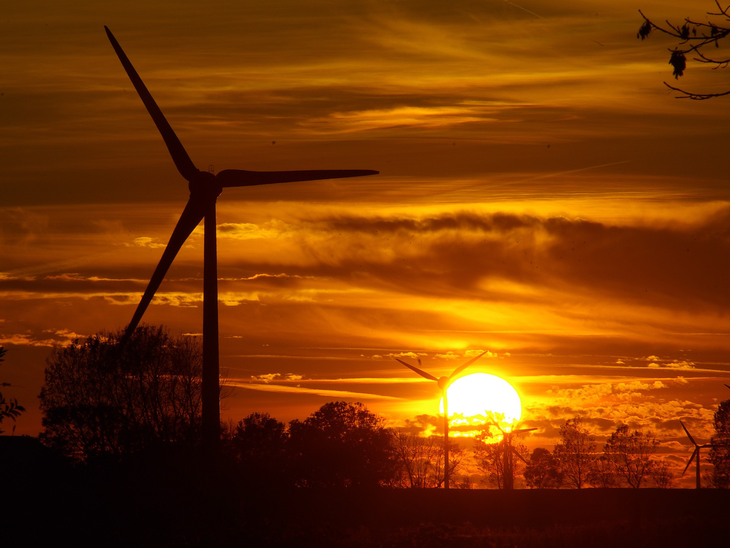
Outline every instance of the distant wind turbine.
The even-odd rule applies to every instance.
[[[515,455],[526,464],[528,464],[522,455],[516,450],[512,444],[512,440],[513,436],[537,430],[537,428],[514,429],[507,431],[500,426],[497,420],[493,420],[493,425],[497,427],[504,437],[499,443],[503,445],[503,488],[506,490],[512,490],[514,487],[514,475],[513,471],[514,467],[513,455]]]
[[[695,448],[690,458],[687,463],[682,475],[684,475],[691,464],[693,460],[696,460],[696,488],[701,489],[700,465],[700,450],[706,448],[712,447],[711,443],[701,445],[697,444],[681,420],[680,419],[680,423]]]
[[[368,170],[316,170],[260,172],[229,169],[221,171],[217,175],[197,169],[141,79],[110,30],[105,26],[107,35],[126,72],[159,131],[179,172],[189,183],[190,196],[130,323],[127,327],[122,341],[129,340],[160,285],[179,250],[198,224],[204,219],[203,363],[202,384],[202,435],[204,447],[217,448],[220,436],[218,309],[216,220],[216,200],[224,188],[375,175],[378,171]]]
[[[486,353],[486,350],[457,368],[448,376],[443,376],[438,378],[398,358],[395,359],[421,376],[427,379],[438,382],[438,386],[441,390],[444,403],[444,488],[449,490],[449,451],[448,447],[449,429],[448,410],[447,389],[452,380],[460,373],[469,366]],[[418,357],[418,364],[421,365],[421,361]]]

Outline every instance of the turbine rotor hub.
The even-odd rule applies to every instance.
[[[214,200],[222,193],[222,187],[218,182],[214,174],[209,172],[198,171],[197,175],[189,181],[189,189],[192,196],[200,197]]]

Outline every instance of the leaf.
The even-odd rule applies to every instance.
[[[669,64],[673,66],[673,74],[677,80],[683,74],[686,67],[686,58],[684,52],[677,50],[673,50],[669,62]]]
[[[649,20],[645,20],[645,21],[640,28],[637,34],[637,39],[639,38],[642,40],[646,39],[652,31],[652,25]]]

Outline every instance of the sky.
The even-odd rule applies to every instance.
[[[330,400],[360,401],[395,425],[435,422],[439,390],[392,359],[422,359],[423,369],[444,375],[477,353],[488,351],[469,371],[495,374],[509,381],[522,397],[524,425],[539,428],[527,445],[552,447],[561,423],[578,415],[601,440],[622,423],[658,434],[661,456],[680,470],[692,452],[678,419],[701,441],[709,440],[716,403],[730,396],[723,383],[730,382],[730,183],[725,163],[730,124],[730,98],[701,102],[676,99],[661,82],[675,83],[668,62],[671,39],[656,34],[638,41],[639,9],[654,20],[703,19],[714,4],[683,1],[414,0],[155,2],[28,1],[6,6],[0,25],[0,190],[0,342],[8,351],[0,376],[27,411],[17,422],[16,434],[37,434],[41,428],[37,397],[52,347],[102,331],[122,329],[129,321],[189,194],[186,186],[106,38],[104,24],[112,30],[199,169],[374,169],[380,176],[226,190],[218,199],[218,235],[221,367],[231,389],[223,404],[223,420],[234,422],[257,410],[284,421],[304,418]],[[167,325],[173,335],[202,332],[202,225],[181,251],[142,321]],[[689,90],[720,91],[730,87],[729,73],[692,63],[679,84]]]

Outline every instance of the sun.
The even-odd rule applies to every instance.
[[[448,386],[447,392],[450,421],[454,427],[475,427],[482,425],[496,419],[504,430],[508,430],[515,426],[520,420],[522,411],[521,400],[515,388],[502,378],[487,373],[474,373],[458,378]],[[443,398],[440,402],[440,412],[443,413]],[[469,435],[467,428],[463,435]]]

